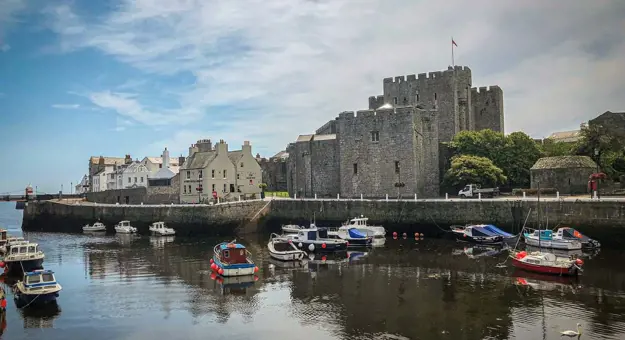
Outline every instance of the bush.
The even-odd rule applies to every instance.
[[[534,196],[533,195],[538,195],[538,189],[534,188],[529,188],[531,189],[514,189],[512,190],[512,194],[516,196],[522,196],[524,191],[526,195]],[[557,188],[540,188],[540,194],[547,195],[554,195],[558,192]]]

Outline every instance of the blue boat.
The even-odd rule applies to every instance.
[[[211,260],[211,269],[223,277],[236,276],[243,276],[252,275],[259,270],[252,260],[252,256],[243,245],[233,241],[231,242],[222,242],[214,247],[214,254]]]
[[[57,282],[53,271],[49,270],[37,270],[30,272],[25,272],[23,275],[23,280],[17,282],[14,287],[14,299],[17,307],[20,308],[26,307],[35,304],[44,304],[56,301],[62,288],[61,285]]]
[[[471,225],[466,227],[459,226],[451,227],[451,230],[459,241],[462,241],[480,244],[502,244],[504,241],[504,237],[492,232],[485,228],[481,225]]]
[[[345,251],[348,245],[348,241],[340,239],[336,239],[328,238],[328,230],[325,228],[309,228],[300,230],[297,234],[286,235],[286,237],[290,238],[295,245],[300,249],[312,252],[324,252]]]
[[[347,241],[349,247],[358,246],[371,246],[373,241],[373,236],[369,236],[364,232],[354,227],[344,226],[334,230],[328,230],[328,237],[335,239],[341,239]]]

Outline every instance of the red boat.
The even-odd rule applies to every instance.
[[[510,254],[513,266],[527,271],[545,274],[573,276],[577,276],[582,270],[583,260],[579,259],[560,258],[551,253],[535,252],[528,253],[524,250],[519,252],[514,252]]]

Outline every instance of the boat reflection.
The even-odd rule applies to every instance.
[[[130,246],[132,243],[140,238],[138,235],[134,234],[125,234],[119,233],[115,235],[120,245],[125,246]]]
[[[512,274],[512,279],[514,284],[521,287],[526,287],[537,290],[546,291],[557,291],[564,292],[569,291],[576,292],[580,287],[578,277],[561,276],[545,275],[536,273],[532,273],[520,270],[515,270]]]
[[[558,257],[569,258],[573,257],[574,258],[585,258],[589,259],[595,256],[600,252],[600,248],[588,249],[567,250],[557,249],[550,249],[537,247],[535,246],[525,245],[525,250],[528,252],[540,251],[546,253],[552,253]]]
[[[246,295],[248,288],[253,286],[256,281],[258,280],[258,276],[254,275],[237,276],[227,277],[223,277],[213,272],[210,277],[214,282],[215,286],[213,287],[218,289],[222,295]]]
[[[349,261],[350,264],[354,263],[362,259],[368,255],[368,252],[354,251],[348,251],[347,253],[347,257]]]
[[[57,302],[52,302],[47,304],[39,306],[36,308],[25,308],[19,309],[20,314],[22,315],[24,328],[54,328],[54,320],[61,314],[61,310]]]
[[[284,261],[278,260],[270,257],[269,256],[268,261],[270,263],[274,266],[279,268],[290,269],[304,268],[305,266],[305,262],[303,261]]]
[[[468,258],[473,259],[486,256],[495,256],[505,251],[507,248],[499,246],[493,246],[477,245],[475,246],[459,248],[452,249],[452,255],[458,256],[459,255],[466,255]]]
[[[150,236],[149,239],[150,245],[155,248],[163,248],[167,243],[171,243],[175,240],[175,236],[174,235],[170,235],[168,236]]]

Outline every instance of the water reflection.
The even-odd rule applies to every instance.
[[[61,310],[57,302],[53,302],[43,305],[37,306],[37,308],[25,308],[19,309],[19,313],[23,319],[23,328],[54,328],[54,320],[58,318],[61,313]]]

